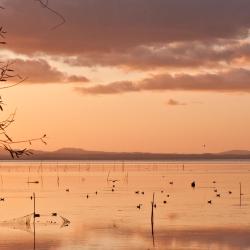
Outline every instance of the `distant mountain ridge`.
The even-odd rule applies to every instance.
[[[250,151],[248,150],[229,150],[231,151],[227,151],[219,153],[219,154],[228,155],[250,155]]]
[[[94,151],[90,151],[79,148],[63,148],[53,151],[43,151],[33,150],[33,155],[23,157],[19,160],[205,160],[226,159],[250,159],[250,151],[246,150],[232,150],[219,153],[188,154],[168,153],[157,153],[135,152],[116,152]],[[5,151],[0,151],[0,160],[11,160],[9,153]]]

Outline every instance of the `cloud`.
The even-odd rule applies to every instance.
[[[50,64],[46,61],[41,59],[35,60],[30,60],[32,59],[27,60],[17,59],[13,62],[13,67],[14,69],[17,74],[24,78],[27,77],[26,83],[60,83],[81,82],[88,82],[87,78],[83,76],[69,75],[58,70],[49,65]],[[15,80],[17,79],[13,79],[11,80]]]
[[[172,99],[169,99],[166,104],[170,106],[183,106],[188,104],[181,102],[180,102],[176,100]]]
[[[210,44],[199,42],[186,42],[184,43],[176,43],[162,46],[141,46],[134,48],[132,48],[124,52],[113,51],[101,54],[97,53],[85,53],[73,58],[65,58],[64,62],[74,66],[85,66],[89,67],[94,66],[112,66],[125,67],[138,70],[145,70],[157,68],[190,68],[194,67],[198,68],[203,67],[218,67],[223,65],[221,64],[232,64],[240,59],[249,60],[250,56],[250,43],[241,44],[238,42],[231,42],[225,45],[219,42]]]
[[[149,91],[177,90],[192,91],[207,91],[230,92],[250,92],[250,70],[239,68],[240,69],[235,69],[224,72],[213,73],[207,73],[194,75],[184,74],[178,74],[174,76],[168,74],[164,74],[156,75],[150,78],[145,79],[137,82],[125,81],[115,82],[105,85],[98,85],[87,87],[79,87],[75,89],[82,94],[114,94],[130,92]]]
[[[250,14],[249,16],[250,2],[246,0],[202,0],[191,0],[187,1],[179,0],[136,0],[111,0],[107,1],[99,0],[84,1],[78,0],[71,1],[65,0],[55,0],[49,2],[50,6],[62,14],[66,18],[66,23],[58,29],[52,31],[49,29],[58,23],[58,17],[44,8],[37,2],[17,0],[4,1],[5,9],[1,14],[1,22],[8,30],[8,44],[13,50],[25,53],[43,52],[49,54],[76,55],[80,53],[93,52],[101,52],[109,53],[115,51],[121,51],[125,52],[129,49],[141,46],[163,45],[174,42],[180,42],[201,41],[205,42],[223,39],[225,43],[229,40],[237,39],[247,37],[250,26]]]
[[[157,70],[153,72],[166,72],[140,81],[124,81],[123,77],[119,81],[104,85],[97,85],[76,89],[82,93],[97,94],[106,94],[132,92],[138,92],[144,90],[169,90],[238,91],[249,91],[246,75],[248,75],[247,69],[229,70],[231,68],[241,67],[248,68],[250,59],[250,43],[248,38],[250,29],[250,0],[201,0],[173,0],[111,0],[107,1],[99,0],[76,0],[72,1],[62,0],[49,1],[49,6],[64,16],[66,23],[55,30],[50,29],[60,21],[56,15],[41,6],[38,1],[4,0],[5,10],[1,11],[1,22],[7,31],[7,48],[12,51],[28,55],[47,55],[51,58],[65,62],[71,66],[78,66],[93,67],[98,66],[105,67],[128,68],[142,71]],[[22,75],[28,76],[31,82],[88,82],[85,77],[69,76],[45,63],[36,61],[36,63],[28,63],[20,68]],[[174,68],[183,69],[192,69],[197,75],[182,74],[173,76],[168,73]],[[36,70],[39,66],[45,70],[46,74]],[[212,74],[206,73],[212,70],[221,72]],[[222,71],[227,68],[228,72]],[[98,75],[98,80],[102,77]]]

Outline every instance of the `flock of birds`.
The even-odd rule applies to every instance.
[[[112,183],[112,187],[111,192],[115,192],[115,187],[116,187],[115,183],[120,181],[117,179],[107,179],[109,180],[107,181]],[[219,198],[221,197],[221,194],[219,193],[217,188],[214,188],[214,193],[216,193],[216,197]],[[143,195],[146,193],[143,191],[136,190],[134,193],[138,195],[140,194]],[[192,189],[196,188],[196,182],[194,181],[190,183]],[[141,209],[143,204],[139,203],[141,204],[136,205],[137,210],[138,209]],[[208,200],[207,202],[208,204],[212,204],[212,200]],[[170,180],[169,185],[173,185],[174,183],[175,182],[171,181]],[[90,198],[90,194],[86,194],[86,197],[87,199]],[[230,189],[228,192],[229,196],[230,194],[231,196],[232,192]],[[167,204],[167,200],[163,200],[163,204]],[[64,190],[67,192],[69,192],[69,188],[68,188]],[[97,195],[98,193],[98,191],[95,191],[94,194]],[[167,195],[165,196],[169,198],[170,196],[169,194],[165,194]],[[0,201],[4,201],[4,198],[0,198]],[[154,208],[156,208],[156,204],[154,202]],[[211,182],[214,184],[216,184],[216,181]],[[161,190],[161,193],[164,193],[164,190]],[[243,195],[242,193],[241,195]]]

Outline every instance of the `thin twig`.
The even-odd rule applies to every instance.
[[[55,14],[55,15],[61,19],[61,22],[51,28],[51,30],[53,30],[64,24],[66,21],[63,15],[60,14],[60,13],[53,9],[48,6],[48,0],[47,0],[44,2],[41,0],[35,0],[38,1],[42,6],[43,7],[47,9],[51,12]]]

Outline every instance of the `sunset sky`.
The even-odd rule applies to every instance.
[[[25,82],[13,88],[1,90],[1,96],[5,103],[3,118],[16,109],[16,120],[9,132],[13,138],[19,139],[36,137],[45,133],[48,135],[47,146],[37,143],[33,145],[34,149],[53,150],[63,147],[77,147],[89,150],[120,151],[169,152],[188,153],[215,152],[233,149],[250,149],[250,9],[250,0],[55,0],[49,0],[48,6],[62,15],[67,22],[59,26],[61,19],[38,2],[33,0],[1,0],[0,5],[6,9],[0,9],[0,24],[7,32],[5,39],[7,45],[1,45],[0,62],[11,61],[16,72],[23,77],[29,77]],[[205,150],[201,145],[206,144]]]

